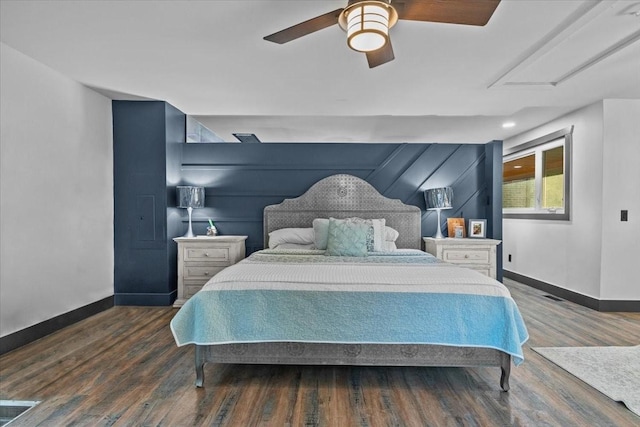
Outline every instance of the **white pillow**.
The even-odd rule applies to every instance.
[[[269,233],[269,248],[272,249],[280,245],[289,243],[301,245],[308,245],[314,243],[314,235],[313,228],[286,228],[282,229],[276,230]]]
[[[312,223],[314,234],[314,243],[316,248],[322,250],[326,250],[328,241],[329,218],[315,218]]]
[[[384,240],[388,242],[395,242],[399,236],[399,232],[396,230],[390,227],[386,226],[385,229],[385,238]]]
[[[384,252],[392,252],[397,250],[397,246],[396,246],[395,242],[391,241],[385,241],[384,244]]]

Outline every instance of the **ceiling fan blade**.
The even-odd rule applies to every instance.
[[[402,8],[397,8],[399,19],[418,21],[423,21],[447,23],[483,26],[488,22],[501,0],[398,0],[392,4],[395,5],[400,3],[404,4]]]
[[[383,64],[391,61],[395,58],[390,38],[385,45],[381,48],[377,50],[366,53],[367,60],[369,65],[369,68],[373,68]]]
[[[264,40],[270,41],[276,43],[283,44],[298,38],[331,26],[338,23],[338,17],[343,9],[338,9],[308,20],[285,29],[264,37]]]

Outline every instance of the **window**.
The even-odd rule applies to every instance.
[[[571,138],[573,126],[506,150],[503,159],[503,218],[512,218],[570,220],[570,174]]]

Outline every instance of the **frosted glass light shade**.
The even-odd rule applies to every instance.
[[[205,205],[205,192],[203,187],[187,186],[177,186],[177,207],[184,208],[203,208]]]
[[[374,51],[383,47],[386,43],[388,39],[389,19],[389,9],[382,5],[374,3],[363,3],[354,6],[346,13],[347,27],[347,43],[351,49],[361,52],[367,52]]]
[[[438,188],[427,189],[424,194],[425,198],[426,206],[427,210],[444,209],[451,209],[453,202],[453,189],[450,187],[444,187]]]

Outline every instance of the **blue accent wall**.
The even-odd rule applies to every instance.
[[[193,226],[195,234],[205,234],[209,218],[214,220],[221,234],[247,235],[247,254],[263,248],[262,220],[264,206],[299,196],[320,179],[339,173],[351,174],[366,180],[385,196],[422,208],[422,236],[435,234],[437,217],[436,211],[426,211],[423,192],[427,188],[449,186],[454,188],[454,209],[442,211],[442,228],[446,235],[446,218],[487,219],[487,237],[502,239],[502,141],[485,144],[395,144],[277,143],[273,144],[213,143],[185,144],[185,115],[167,103],[158,101],[113,101],[114,142],[114,199],[115,305],[170,305],[176,297],[177,269],[176,246],[172,239],[186,233],[188,219],[186,210],[176,207],[175,186],[180,185],[205,186],[205,208],[193,210]],[[498,279],[502,280],[501,247],[498,247]]]
[[[502,143],[498,141],[487,144],[301,144],[183,144],[182,149],[182,184],[205,186],[205,208],[194,210],[194,233],[205,234],[208,217],[214,220],[220,233],[248,235],[247,246],[248,253],[262,248],[262,216],[264,207],[302,194],[318,180],[337,173],[344,173],[358,176],[373,185],[384,196],[401,200],[405,203],[417,206],[423,210],[422,227],[423,236],[434,235],[436,228],[437,215],[435,211],[426,211],[423,191],[430,187],[451,186],[454,190],[454,209],[442,211],[442,225],[446,235],[446,221],[447,217],[484,218],[488,220],[488,237],[501,238],[501,170],[502,166],[501,155],[496,165],[495,153],[501,151]],[[186,229],[186,215],[183,215],[183,229]],[[497,201],[499,208],[495,209],[492,203]]]
[[[171,193],[175,194],[174,185],[180,174],[180,149],[185,140],[185,115],[168,103],[157,101],[112,101],[113,125],[114,171],[114,290],[116,305],[170,305],[176,297],[177,279],[176,245],[171,238],[179,234],[175,222],[170,222],[167,207],[171,202]]]
[[[486,159],[485,163],[486,179],[488,188],[487,217],[494,220],[488,221],[487,232],[487,236],[498,240],[502,240],[502,208],[503,204],[502,195],[503,171],[503,146],[502,141],[494,141],[485,145],[485,153]],[[502,244],[497,247],[497,280],[503,282],[503,267]]]

